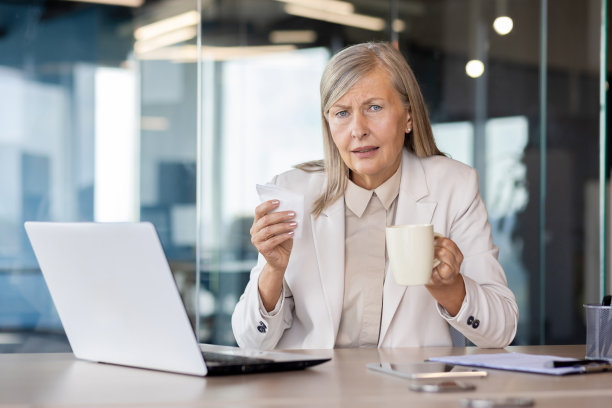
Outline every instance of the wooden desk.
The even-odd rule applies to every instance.
[[[409,391],[407,380],[367,370],[364,364],[377,361],[410,362],[421,361],[427,357],[454,354],[501,352],[497,350],[482,350],[475,348],[409,348],[384,350],[370,349],[349,349],[324,352],[333,354],[333,361],[304,371],[237,376],[202,378],[78,361],[70,354],[0,354],[0,406],[109,407],[343,407],[374,407],[378,408],[407,407],[459,407],[459,400],[464,397],[528,396],[535,399],[535,407],[551,407],[610,408],[612,404],[612,373],[603,373],[560,377],[490,370],[488,378],[468,380],[477,386],[476,391],[450,394],[426,394]],[[584,346],[530,346],[526,347],[507,347],[508,351],[565,356],[580,358],[584,357]]]

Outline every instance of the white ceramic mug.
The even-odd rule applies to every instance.
[[[430,280],[433,268],[439,264],[438,260],[434,258],[434,252],[433,241],[435,236],[443,236],[433,232],[433,225],[429,224],[418,224],[416,225],[401,225],[391,226],[386,228],[386,235],[387,251],[391,269],[396,281],[400,285],[422,285],[427,284]]]

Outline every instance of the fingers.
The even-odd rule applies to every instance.
[[[255,208],[255,212],[254,223],[258,221],[257,220],[261,218],[278,207],[280,204],[279,200],[269,200],[262,203]]]
[[[284,264],[286,263],[281,260],[288,257],[291,251],[292,245],[293,231],[274,236],[269,239],[257,242],[257,245],[254,244],[260,253],[265,257],[268,262],[274,266],[278,263]],[[282,255],[278,253],[279,249],[282,253]],[[288,243],[287,247],[283,246]]]
[[[460,265],[463,260],[463,254],[455,243],[455,242],[448,238],[441,237],[437,237],[434,241],[434,255],[441,263],[445,263],[451,265]]]
[[[434,241],[434,256],[441,262],[434,269],[432,272],[432,284],[446,284],[454,282],[457,278],[460,272],[460,268],[463,261],[463,254],[455,243],[450,239],[442,237],[436,237]]]
[[[279,200],[269,200],[256,207],[254,220],[250,232],[252,236],[258,234],[261,230],[273,225],[281,223],[286,223],[291,220],[294,219],[296,214],[292,211],[270,212],[279,207]],[[268,230],[269,235],[275,235],[280,231],[273,232],[270,234],[271,230]]]
[[[453,268],[447,264],[441,263],[433,269],[431,279],[432,283],[436,284],[445,284],[454,281],[458,274],[458,271]]]
[[[297,228],[297,223],[293,220],[296,215],[293,211],[271,212],[279,206],[278,200],[269,200],[256,207],[254,221],[250,231],[251,237],[251,241],[261,254],[267,258],[278,246],[289,239],[293,238],[295,228]]]
[[[294,230],[297,226],[297,222],[281,222],[279,223],[266,226],[260,229],[252,235],[251,240],[254,245],[263,253],[269,247],[274,247],[289,238],[292,238],[294,234]]]

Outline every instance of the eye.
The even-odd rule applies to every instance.
[[[382,110],[382,107],[378,105],[371,105],[370,107],[370,111],[371,110],[375,112]]]
[[[337,112],[333,115],[339,118],[344,118],[348,116],[348,112],[345,110]]]

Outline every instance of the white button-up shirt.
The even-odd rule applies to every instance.
[[[379,339],[383,296],[383,287],[388,261],[386,253],[385,234],[385,227],[394,223],[401,176],[400,167],[394,175],[374,190],[366,190],[349,181],[344,197],[345,201],[345,269],[343,308],[335,347],[376,347]]]

